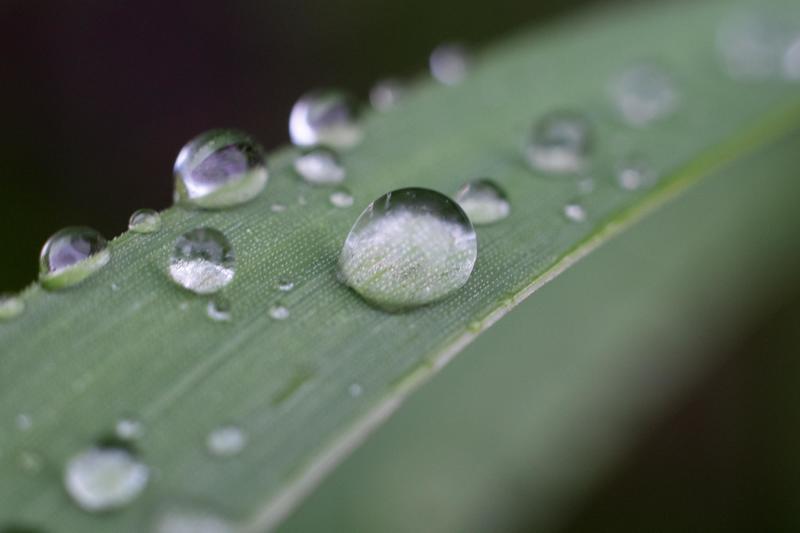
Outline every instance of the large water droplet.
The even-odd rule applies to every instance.
[[[161,226],[161,218],[159,213],[152,209],[139,209],[132,214],[129,220],[129,230],[136,233],[140,233],[144,234],[157,232]]]
[[[620,187],[626,190],[635,190],[646,187],[652,186],[657,180],[657,174],[653,168],[643,159],[638,157],[630,157],[621,161],[617,166],[616,175],[617,181]]]
[[[352,206],[354,202],[354,198],[349,191],[343,188],[341,188],[329,194],[329,199],[330,203],[336,207],[343,208],[347,208]]]
[[[230,301],[225,298],[218,297],[209,301],[206,308],[207,316],[211,319],[217,322],[226,322],[231,320],[232,314]]]
[[[628,124],[639,127],[643,126],[668,116],[676,110],[679,100],[678,91],[674,84],[672,77],[663,69],[655,65],[647,64],[640,64],[627,69],[612,80],[610,87],[611,96],[620,114]]]
[[[217,229],[202,227],[187,231],[176,240],[169,267],[169,274],[176,283],[189,290],[199,294],[207,294],[217,292],[232,281],[235,273],[235,258],[233,249],[225,235]]]
[[[402,99],[405,95],[406,91],[406,87],[401,81],[394,79],[387,79],[377,82],[372,88],[369,94],[370,102],[375,109],[383,112],[388,111],[396,106]]]
[[[548,173],[560,174],[575,173],[581,170],[589,153],[591,146],[591,127],[589,121],[578,113],[569,111],[556,111],[548,114],[539,119],[534,125],[526,144],[526,154],[531,165],[536,170]]]
[[[456,85],[462,82],[465,78],[469,70],[470,64],[470,55],[463,45],[451,43],[447,43],[439,46],[432,51],[429,60],[429,66],[432,76],[441,83],[447,85]]]
[[[219,516],[205,510],[193,509],[180,509],[176,508],[167,510],[159,514],[153,526],[153,533],[234,533],[234,527],[231,523]]]
[[[347,237],[339,261],[341,274],[345,282],[369,302],[389,310],[398,310],[425,304],[445,297],[465,284],[471,274],[477,255],[477,237],[469,219],[455,202],[443,194],[428,189],[410,188],[390,192],[371,203],[358,218]]]
[[[176,186],[176,195],[178,200],[200,208],[222,208],[248,202],[263,190],[268,180],[268,173],[263,150],[248,134],[234,130],[211,130],[198,136],[185,145],[178,155],[174,167]]]
[[[493,181],[486,179],[479,179],[463,185],[457,193],[455,199],[467,215],[474,225],[487,225],[505,219],[510,214],[511,206],[504,191]]]
[[[294,167],[298,174],[308,183],[315,185],[328,185],[341,183],[345,177],[345,169],[338,154],[333,150],[322,146],[318,146],[310,149],[299,155],[294,161]]]
[[[793,32],[789,25],[780,18],[769,15],[763,12],[738,12],[724,20],[717,33],[717,46],[726,70],[734,78],[744,80],[764,80],[780,76],[785,53],[790,44]]]
[[[68,227],[59,231],[49,238],[43,247],[40,256],[40,282],[46,289],[55,289],[67,287],[77,284],[96,272],[109,262],[110,256],[106,241],[97,231],[87,227]]]
[[[206,443],[209,453],[215,456],[222,457],[227,457],[239,454],[245,447],[247,443],[247,435],[242,429],[234,425],[225,425],[217,428],[208,434]]]
[[[122,507],[133,501],[144,490],[149,478],[149,468],[139,461],[128,451],[122,448],[106,447],[92,447],[69,460],[64,473],[64,483],[67,491],[74,501],[84,510],[96,512]]]
[[[25,309],[25,302],[18,296],[10,294],[0,294],[0,321],[10,320],[22,314]]]
[[[291,111],[289,122],[289,131],[292,142],[298,146],[328,145],[339,149],[352,147],[359,143],[362,137],[362,130],[359,120],[358,108],[353,99],[345,93],[332,90],[321,90],[307,93],[296,102]]]

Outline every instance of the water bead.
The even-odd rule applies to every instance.
[[[209,301],[206,307],[206,315],[212,320],[218,322],[226,322],[231,320],[232,316],[232,308],[229,299],[217,297]]]
[[[147,234],[157,232],[161,226],[161,219],[160,215],[157,211],[150,209],[139,209],[132,214],[129,220],[129,230],[136,233]]]
[[[200,294],[210,294],[218,291],[230,283],[233,279],[235,272],[235,257],[233,249],[225,235],[218,230],[206,227],[191,229],[179,237],[175,242],[168,269],[170,277],[179,285],[193,292]]]
[[[324,146],[319,146],[307,150],[296,157],[293,164],[294,168],[304,181],[313,185],[328,185],[341,183],[345,177],[345,169],[338,154],[333,150]]]
[[[508,217],[512,208],[504,191],[494,182],[488,179],[479,179],[463,185],[456,194],[455,199],[475,226],[495,223]]]
[[[407,91],[405,85],[397,79],[386,79],[378,82],[370,89],[369,97],[371,105],[378,111],[385,112],[394,108],[404,97]]]
[[[303,95],[294,105],[290,113],[289,126],[289,132],[292,143],[298,146],[309,147],[319,145],[325,145],[340,149],[353,147],[361,141],[362,133],[358,107],[353,99],[345,93],[333,90],[316,90]]]
[[[149,468],[139,461],[126,449],[109,447],[92,447],[69,460],[64,471],[64,482],[66,490],[78,506],[87,511],[98,512],[122,507],[133,501],[144,490],[149,478]]]
[[[581,114],[570,111],[555,111],[544,116],[535,122],[526,143],[526,154],[531,165],[534,169],[545,173],[558,174],[569,174],[576,173],[582,169],[590,151],[592,141],[591,126],[589,121]]]
[[[446,43],[439,46],[433,50],[429,58],[429,66],[431,74],[436,80],[445,85],[456,85],[460,83],[465,79],[470,67],[471,62],[469,53],[463,45],[454,43]]]
[[[639,64],[626,69],[612,80],[609,89],[611,96],[618,111],[625,121],[632,126],[641,127],[663,118],[673,113],[678,108],[679,96],[678,91],[671,76],[663,68],[649,64]]]
[[[206,445],[209,452],[213,455],[219,457],[227,457],[239,454],[245,447],[247,443],[247,436],[243,430],[237,426],[233,425],[224,425],[215,429],[208,434],[206,441]]]
[[[49,238],[43,247],[40,256],[40,282],[46,289],[57,289],[72,286],[79,283],[98,271],[110,261],[110,255],[106,240],[96,230],[86,227],[68,227],[59,231]]]
[[[329,194],[329,200],[332,205],[339,208],[347,208],[352,206],[354,202],[353,196],[345,189],[339,189]]]

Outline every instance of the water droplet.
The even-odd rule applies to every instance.
[[[129,230],[136,233],[144,234],[157,232],[161,226],[161,219],[160,215],[157,211],[150,209],[139,209],[132,214],[129,220]]]
[[[569,111],[556,111],[545,115],[535,123],[532,130],[526,146],[526,153],[529,161],[534,169],[547,173],[561,174],[578,172],[583,166],[591,148],[591,126],[587,119],[577,113]]]
[[[328,185],[341,183],[345,177],[345,170],[339,156],[334,150],[322,146],[318,146],[305,151],[298,156],[294,161],[294,168],[299,175],[308,183],[315,185]]]
[[[320,90],[310,92],[302,96],[294,105],[291,112],[289,122],[289,130],[292,143],[298,146],[305,146],[326,145],[339,149],[353,147],[361,141],[362,131],[359,121],[358,107],[353,99],[347,94],[333,90]]]
[[[763,80],[780,77],[784,55],[791,42],[793,33],[790,26],[782,19],[762,12],[737,12],[724,20],[717,33],[717,47],[726,70],[733,78],[741,80]]]
[[[286,211],[287,210],[287,206],[283,204],[277,203],[273,203],[270,208],[272,212],[277,213],[281,213]]]
[[[218,322],[226,322],[231,320],[231,305],[228,299],[218,297],[209,301],[207,305],[207,316],[211,319]]]
[[[217,428],[208,434],[206,442],[208,451],[213,455],[219,457],[227,457],[239,454],[245,447],[247,443],[247,436],[242,429],[234,425],[225,425]]]
[[[170,509],[161,513],[154,522],[153,533],[234,533],[234,526],[226,520],[205,510],[189,509]]]
[[[213,228],[201,227],[186,232],[176,240],[169,267],[169,274],[176,283],[189,290],[199,294],[207,294],[217,292],[232,281],[235,273],[235,258],[232,246],[222,232]]]
[[[487,179],[479,179],[463,185],[456,194],[455,199],[474,225],[487,225],[504,219],[509,216],[511,208],[510,204],[505,193],[496,183]]]
[[[632,157],[624,160],[618,165],[616,175],[619,186],[626,190],[636,190],[643,187],[648,187],[654,184],[657,179],[657,175],[650,165],[646,163],[643,159],[636,157]]]
[[[30,416],[24,413],[19,413],[16,418],[16,424],[17,428],[21,431],[27,431],[31,429],[33,425],[33,422]]]
[[[87,511],[102,511],[122,507],[133,501],[143,490],[148,482],[149,470],[147,466],[140,462],[128,451],[122,448],[108,447],[93,447],[71,458],[64,471],[64,483],[67,491],[78,506]]]
[[[269,314],[270,317],[276,320],[284,320],[288,318],[290,314],[289,309],[282,305],[275,305],[269,308]]]
[[[10,320],[22,314],[25,309],[25,302],[18,296],[10,294],[0,294],[0,321]]]
[[[640,64],[627,69],[611,81],[610,90],[614,102],[619,112],[626,122],[633,126],[641,127],[668,116],[676,110],[679,102],[679,95],[672,78],[665,70],[655,65],[647,64]]]
[[[278,290],[283,292],[287,292],[292,290],[294,288],[294,284],[292,281],[286,280],[280,280],[277,285]]]
[[[240,204],[251,200],[263,190],[268,180],[268,173],[263,150],[248,134],[233,130],[211,130],[198,136],[185,145],[178,155],[174,167],[176,186],[176,195],[179,201],[201,208],[222,208]]]
[[[465,284],[471,274],[477,255],[477,238],[471,223],[458,204],[443,194],[426,189],[410,188],[390,192],[371,203],[359,217],[348,234],[342,250],[339,262],[342,279],[369,302],[389,310],[398,310],[425,304],[445,297]]]
[[[378,82],[372,87],[369,94],[370,102],[375,109],[383,112],[388,111],[396,106],[402,99],[405,95],[406,91],[405,85],[397,79],[386,79]]]
[[[49,238],[43,247],[40,256],[40,273],[39,278],[42,286],[48,289],[57,289],[72,286],[82,281],[99,270],[109,262],[110,256],[106,240],[96,231],[87,227],[67,227],[57,232]]]
[[[349,394],[353,397],[360,397],[363,392],[363,388],[360,384],[356,383],[354,383],[349,386],[348,390]]]
[[[124,441],[131,441],[140,438],[143,433],[143,426],[140,421],[132,418],[120,418],[115,425],[115,435],[120,439]]]
[[[575,203],[570,203],[564,206],[564,214],[570,221],[577,222],[583,222],[587,219],[587,214],[585,209],[582,205]]]
[[[340,189],[335,191],[330,194],[329,199],[330,203],[336,207],[343,208],[347,208],[352,206],[354,202],[353,196],[345,189]]]
[[[431,74],[436,80],[445,85],[456,85],[462,82],[465,78],[468,72],[471,60],[469,54],[464,46],[459,44],[447,43],[441,45],[434,49],[429,58],[429,65]]]

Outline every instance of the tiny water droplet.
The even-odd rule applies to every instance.
[[[27,431],[31,429],[33,425],[33,422],[30,416],[24,413],[19,413],[16,418],[16,425],[18,430],[23,431]]]
[[[178,237],[175,243],[169,266],[170,277],[178,284],[191,291],[200,294],[207,294],[217,292],[232,281],[235,273],[235,258],[232,246],[222,232],[213,228],[201,227],[189,231]]]
[[[763,12],[751,11],[735,12],[723,21],[717,32],[717,47],[723,63],[730,76],[739,80],[765,80],[779,77],[783,69],[782,64],[794,33],[790,25],[780,18]]]
[[[347,208],[352,206],[354,202],[354,198],[346,189],[340,189],[335,191],[330,194],[329,199],[330,203],[336,207],[341,208]]]
[[[467,282],[477,257],[477,237],[470,221],[458,204],[443,194],[428,189],[410,188],[390,192],[371,203],[358,218],[346,238],[339,260],[341,279],[370,303],[389,310],[399,310],[429,303],[449,295]]]
[[[387,79],[377,82],[372,88],[369,94],[370,102],[376,110],[384,112],[388,111],[396,106],[402,99],[405,95],[406,91],[405,85],[400,81],[396,79]]]
[[[487,225],[507,218],[511,210],[510,204],[504,191],[494,181],[487,179],[478,179],[463,185],[456,194],[455,199],[474,225]]]
[[[543,116],[534,124],[526,145],[526,154],[530,163],[534,169],[545,173],[562,174],[576,173],[583,167],[590,150],[592,141],[591,126],[588,120],[580,114],[570,111],[556,111]]]
[[[277,203],[273,203],[270,208],[272,212],[277,213],[281,213],[286,211],[287,210],[287,206],[283,204]]]
[[[277,285],[278,290],[283,292],[287,292],[292,290],[294,287],[294,282],[287,280],[280,280]]]
[[[40,256],[40,273],[39,278],[42,286],[48,289],[57,289],[72,286],[77,284],[98,271],[110,261],[110,254],[106,241],[97,231],[87,227],[67,227],[57,232],[49,238],[43,247]]]
[[[234,526],[225,519],[204,509],[169,509],[159,514],[154,523],[153,529],[153,533],[234,533]]]
[[[290,314],[289,309],[282,305],[275,305],[269,308],[269,314],[270,317],[276,320],[284,320],[288,318]]]
[[[23,299],[15,295],[9,294],[0,294],[0,322],[13,319],[17,317],[23,313],[25,309],[25,303]]]
[[[432,51],[429,60],[429,66],[431,74],[436,80],[445,85],[456,85],[460,83],[465,79],[470,67],[471,60],[468,52],[464,46],[456,43],[447,43],[439,46]]]
[[[143,426],[140,421],[132,418],[121,418],[116,422],[115,429],[115,435],[120,439],[124,441],[131,441],[140,438],[143,433]]]
[[[632,157],[624,160],[618,164],[616,174],[618,185],[623,189],[632,191],[640,188],[652,186],[657,181],[657,175],[650,165],[642,159],[637,157]]]
[[[252,199],[263,190],[268,180],[268,173],[263,150],[248,134],[234,130],[211,130],[196,137],[184,146],[177,157],[174,167],[176,186],[176,197],[182,202],[201,208],[222,208],[241,204]]]
[[[646,126],[671,114],[678,108],[679,95],[672,78],[664,69],[652,64],[639,64],[626,69],[612,80],[609,90],[619,113],[628,124],[638,127]]]
[[[207,316],[211,319],[218,322],[225,322],[230,321],[232,316],[231,311],[231,305],[229,299],[218,297],[209,301],[207,305]]]
[[[360,384],[356,383],[354,383],[349,386],[348,391],[351,397],[360,397],[363,392],[363,388]]]
[[[129,230],[138,233],[145,234],[157,232],[161,227],[161,219],[160,215],[157,211],[150,209],[139,209],[132,214],[129,220]]]
[[[219,457],[228,457],[238,455],[245,447],[247,443],[247,435],[242,429],[234,425],[225,425],[217,428],[208,434],[206,441],[208,451],[213,455]]]
[[[316,90],[303,95],[294,105],[291,111],[289,122],[289,132],[293,144],[308,147],[318,145],[326,145],[339,149],[353,147],[361,141],[363,133],[361,127],[358,107],[353,99],[345,93],[334,90]]]
[[[575,203],[570,203],[564,206],[564,214],[569,221],[578,222],[583,222],[587,219],[587,214],[585,209],[582,205]]]
[[[305,182],[315,185],[328,185],[341,183],[345,177],[345,170],[338,154],[333,150],[329,148],[321,146],[317,146],[301,153],[294,161],[294,168]]]
[[[112,447],[92,447],[75,456],[67,463],[64,473],[64,483],[67,491],[77,505],[86,511],[97,512],[123,507],[133,501],[143,490],[147,484],[150,472],[147,466],[139,461],[127,449]]]

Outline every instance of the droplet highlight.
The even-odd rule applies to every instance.
[[[207,435],[206,444],[209,453],[218,457],[228,457],[238,455],[245,447],[247,443],[247,435],[242,429],[234,425],[227,425],[216,428]]]
[[[354,202],[353,196],[345,189],[339,189],[329,194],[329,200],[332,205],[339,208],[348,208],[352,206]]]
[[[68,493],[76,504],[86,511],[95,512],[104,511],[124,507],[133,501],[144,489],[147,484],[150,472],[147,466],[138,460],[128,451],[122,448],[110,447],[93,447],[69,459],[64,472],[64,484]]]
[[[313,185],[331,185],[341,183],[345,178],[346,173],[340,157],[334,150],[322,146],[318,146],[305,151],[296,157],[294,161],[294,169],[301,177],[306,182]]]
[[[13,294],[0,294],[0,322],[11,320],[21,315],[24,311],[26,306],[23,299]]]
[[[79,283],[98,271],[110,261],[110,255],[105,238],[95,230],[87,227],[69,227],[59,231],[49,238],[42,250],[40,256],[40,283],[47,289],[57,289],[69,287]]]
[[[477,237],[469,219],[457,203],[441,193],[427,189],[409,188],[390,192],[371,203],[358,218],[347,236],[339,260],[341,277],[348,285],[370,303],[388,310],[400,310],[426,304],[446,297],[464,285],[472,272],[477,255]]]
[[[467,50],[463,45],[455,43],[447,43],[439,46],[433,50],[429,58],[429,66],[431,74],[438,82],[450,86],[457,85],[464,81],[468,73],[471,61],[470,56]]]
[[[235,258],[233,248],[224,234],[218,230],[207,227],[201,227],[189,231],[178,237],[175,243],[168,270],[172,280],[179,285],[193,292],[200,294],[208,294],[216,292],[226,286],[233,280],[235,272]]]
[[[511,206],[504,191],[494,181],[487,179],[478,179],[463,185],[456,194],[455,199],[474,225],[488,225],[507,218],[511,211]]]
[[[115,425],[115,433],[116,437],[124,441],[132,441],[141,437],[144,431],[143,425],[139,420],[132,418],[120,418]]]
[[[579,172],[583,167],[590,151],[592,139],[591,126],[588,120],[578,113],[569,111],[556,111],[548,114],[539,119],[534,125],[526,144],[526,154],[529,162],[534,170],[552,174],[569,174]]]
[[[584,222],[587,218],[587,214],[585,208],[581,205],[577,203],[570,203],[565,205],[563,210],[565,217],[569,220],[573,222]]]
[[[318,145],[326,145],[334,148],[341,149],[353,147],[362,140],[362,132],[358,107],[353,99],[345,93],[333,90],[320,90],[310,92],[304,95],[296,102],[291,111],[289,122],[289,132],[292,143],[298,146],[308,147]]]
[[[648,64],[639,64],[626,69],[613,79],[609,89],[616,108],[624,121],[635,127],[642,127],[671,115],[678,108],[679,98],[679,93],[672,78],[666,70],[656,65]]]
[[[293,281],[287,280],[283,279],[285,280],[279,280],[278,284],[277,282],[277,287],[279,291],[283,292],[287,292],[291,291],[294,287],[295,285]]]

